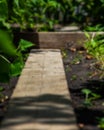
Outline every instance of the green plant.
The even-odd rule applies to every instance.
[[[81,62],[82,58],[82,56],[78,54],[77,56],[76,54],[76,58],[75,56],[71,62],[71,64],[79,64]]]
[[[77,80],[77,75],[73,74],[71,78],[71,80]]]
[[[92,30],[98,31],[100,26],[98,25],[102,25],[101,26],[100,30],[104,30],[103,25],[104,18],[103,14],[104,10],[104,1],[102,0],[86,0],[88,1],[80,0],[56,0],[0,0],[0,26],[8,28],[10,28],[10,24],[12,23],[16,23],[20,25],[21,30],[23,30],[29,28],[34,28],[35,25],[38,29],[39,30],[45,30],[45,31],[54,29],[53,28],[54,24],[58,24],[71,25],[74,23],[76,25],[80,25],[81,28],[84,29],[91,31]]]
[[[10,23],[14,23],[19,24],[21,30],[27,29],[30,28],[34,28],[34,14],[33,10],[34,12],[33,4],[33,0],[28,1],[30,0],[15,0],[10,2],[12,2],[12,9],[10,9],[11,11],[9,15],[10,15],[9,20]],[[9,5],[11,4],[8,0],[8,6],[10,7]]]
[[[99,117],[98,126],[101,130],[104,130],[104,117],[100,118]]]
[[[93,32],[104,31],[104,27],[100,24],[95,25],[97,26],[87,26],[83,29],[86,31]]]
[[[19,43],[18,48],[16,50],[18,54],[18,57],[16,58],[15,59],[11,64],[10,76],[14,76],[12,77],[20,75],[25,63],[25,61],[28,55],[26,54],[28,53],[25,53],[27,49],[33,46],[33,44],[31,42],[21,39]]]
[[[61,7],[60,3],[55,0],[17,0],[13,1],[13,0],[11,2],[8,0],[8,2],[9,10],[12,10],[10,11],[9,12],[9,22],[11,23],[15,23],[19,24],[19,25],[22,31],[23,30],[25,29],[37,27],[39,31],[40,30],[43,29],[41,30],[53,29],[53,25],[58,22],[57,21],[55,18],[56,12],[58,12],[59,8],[61,8]],[[11,5],[13,6],[10,6]]]
[[[90,89],[84,88],[86,89],[82,89],[81,92],[85,95],[85,99],[84,102],[83,102],[86,107],[88,107],[92,105],[92,101],[96,99],[100,98],[100,95],[97,94],[92,92]]]
[[[22,39],[19,43],[19,45],[17,49],[13,46],[12,39],[12,37],[10,37],[9,33],[5,31],[1,31],[0,29],[0,68],[3,68],[0,71],[0,82],[9,82],[9,81],[11,77],[20,75],[22,69],[24,65],[24,62],[25,54],[24,52],[30,47],[34,45],[30,42],[23,40]]]
[[[101,24],[103,27],[104,16],[103,18],[104,5],[104,1],[102,0],[97,1],[99,0],[86,0],[88,1],[81,0],[76,0],[78,1],[74,1],[73,5],[76,9],[73,17],[74,17],[76,22],[78,22],[81,26],[85,27],[89,25],[90,26],[94,26],[98,24]]]
[[[63,49],[62,49],[61,53],[62,51],[62,56],[63,58],[67,58],[68,54],[67,50]]]
[[[59,1],[55,0],[35,0],[33,1],[34,5],[34,11],[35,9],[34,14],[34,19],[36,26],[37,24],[38,31],[44,30],[45,31],[49,30],[53,30],[54,23],[55,24],[59,23],[59,21],[58,16],[61,10],[62,11],[64,9],[60,3]]]
[[[7,20],[8,20],[8,7],[7,0],[0,0],[0,28],[5,29],[5,28],[9,29],[10,27],[10,25]]]
[[[0,80],[1,82],[5,82],[9,81],[10,75],[9,76],[10,67],[11,63],[9,59],[11,58],[9,57],[16,57],[17,55],[16,50],[12,43],[11,38],[7,31],[4,31],[0,30],[0,68],[2,68],[0,71]]]
[[[92,36],[86,32],[85,31],[86,38],[87,36],[87,41],[85,42],[84,47],[86,48],[87,52],[88,53],[94,57],[97,61],[97,64],[100,66],[97,68],[101,69],[102,73],[102,76],[104,76],[104,36],[102,35],[98,35],[94,33],[93,32]]]

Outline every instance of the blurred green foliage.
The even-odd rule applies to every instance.
[[[25,30],[24,29],[37,27],[38,29],[38,31],[45,30],[45,31],[50,30],[52,31],[55,24],[68,25],[75,24],[79,26],[80,26],[81,29],[86,29],[87,26],[94,27],[99,24],[102,28],[103,27],[104,19],[104,14],[103,16],[104,8],[104,0],[61,0],[0,0],[0,28],[3,26],[7,28],[10,28],[10,24],[12,23],[16,23],[20,25],[21,30]],[[87,31],[93,31],[91,29],[87,28]]]
[[[104,35],[93,33],[92,37],[89,33],[85,32],[85,34],[87,38],[87,39],[84,46],[85,46],[85,47],[87,51],[87,53],[88,53],[94,57],[97,61],[96,63],[96,67],[100,72],[101,70],[101,74],[100,78],[103,78],[104,76]]]
[[[0,31],[0,69],[1,67],[0,72],[0,82],[10,82],[8,81],[12,78],[11,77],[20,75],[21,72],[25,62],[26,58],[27,55],[24,52],[30,47],[34,45],[32,43],[21,39],[19,43],[18,48],[15,48],[12,41],[12,37],[11,37],[9,32],[1,30]]]

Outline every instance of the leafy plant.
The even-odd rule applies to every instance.
[[[104,30],[103,25],[104,18],[103,14],[104,10],[104,1],[102,0],[89,0],[85,1],[81,0],[59,0],[61,1],[57,0],[0,0],[0,27],[5,28],[10,28],[10,24],[13,23],[19,24],[19,25],[22,31],[23,30],[29,28],[34,28],[35,25],[38,29],[39,30],[45,30],[45,31],[54,29],[53,28],[54,24],[71,25],[74,23],[75,25],[79,25],[83,30],[83,28],[89,31],[95,30],[96,31]]]
[[[8,33],[9,32],[4,31],[0,31],[0,68],[3,68],[0,71],[0,82],[9,82],[9,81],[12,76],[16,76],[20,75],[22,69],[24,65],[24,59],[26,59],[25,54],[24,52],[30,47],[34,45],[30,42],[26,41],[22,39],[19,43],[19,45],[17,49],[13,46],[12,39]]]
[[[24,62],[25,64],[24,60],[25,61],[27,57],[27,53],[25,54],[24,52],[29,48],[33,46],[33,44],[31,42],[21,39],[18,46],[17,50],[18,56],[11,64],[11,67],[10,76],[16,76],[20,75],[22,70],[24,66]]]
[[[102,130],[104,130],[104,117],[103,117],[99,119],[98,123],[98,127]]]
[[[88,1],[81,0],[77,0],[76,2],[75,0],[73,7],[74,5],[76,9],[75,13],[76,12],[74,15],[75,20],[78,22],[79,22],[80,25],[86,27],[86,25],[89,26],[94,26],[98,24],[101,24],[103,27],[103,23],[104,17],[103,18],[104,5],[104,1],[102,0],[97,1],[99,0],[86,0]]]
[[[0,30],[0,69],[1,67],[0,72],[0,82],[3,83],[9,83],[11,78],[15,76],[19,76],[20,75],[25,63],[25,61],[27,57],[27,52],[26,54],[27,49],[31,47],[32,46],[34,45],[30,42],[26,41],[22,39],[20,40],[18,48],[15,48],[14,44],[13,46],[12,38],[9,32],[8,31]],[[0,86],[0,102],[5,102],[3,101],[9,97],[7,96],[6,96],[1,92],[4,90],[2,86]]]
[[[100,31],[104,31],[104,27],[100,24],[95,25],[97,26],[87,26],[85,27],[85,31],[94,32],[95,31],[96,32]]]
[[[44,7],[43,12],[45,15],[46,22],[51,30],[52,29],[53,29],[54,24],[55,24],[59,23],[59,19],[55,16],[57,15],[61,12],[65,10],[64,9],[61,3],[56,0],[47,0]]]
[[[14,23],[19,24],[21,30],[22,30],[30,28],[34,28],[34,14],[33,10],[34,12],[33,5],[33,0],[27,1],[29,0],[16,0],[12,1],[12,8],[13,9],[9,9],[11,10],[9,20],[10,23]],[[8,7],[11,3],[9,2],[8,2]]]
[[[9,29],[10,27],[10,25],[7,20],[8,20],[8,7],[7,0],[0,0],[0,28],[4,29],[5,28]]]
[[[9,59],[11,57],[16,57],[17,55],[16,50],[12,43],[11,39],[8,33],[8,32],[0,30],[0,68],[2,68],[0,71],[0,81],[3,82],[8,82],[10,78],[9,72],[10,70],[10,65],[11,63]]]
[[[73,74],[71,78],[71,80],[77,80],[77,75]]]
[[[63,58],[67,58],[68,54],[66,50],[64,49],[62,49],[62,56]]]
[[[84,90],[83,88],[81,92],[85,95],[84,105],[87,107],[91,106],[92,105],[92,101],[96,99],[100,98],[100,95],[97,94],[92,92],[90,89],[85,88]]]
[[[81,55],[77,55],[76,58],[75,56],[71,62],[71,64],[79,64],[81,62],[82,56]]]
[[[34,0],[34,11],[35,9],[34,14],[34,21],[38,29],[38,31],[45,30],[43,31],[52,30],[54,25],[55,24],[59,23],[57,16],[62,9],[63,11],[63,8],[61,4],[56,0]]]
[[[92,36],[86,32],[85,31],[86,38],[87,36],[87,41],[85,43],[85,45],[84,45],[87,51],[87,53],[88,53],[94,57],[97,61],[98,66],[99,64],[99,69],[101,69],[102,73],[103,76],[104,74],[104,36],[102,35],[95,35],[95,34],[94,32]]]

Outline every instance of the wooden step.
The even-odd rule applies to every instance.
[[[78,130],[78,128],[76,124],[76,120],[75,115],[73,110],[70,96],[64,70],[61,54],[60,50],[56,49],[34,49],[36,50],[32,50],[26,62],[25,66],[19,79],[17,84],[10,101],[9,109],[7,113],[6,117],[2,123],[0,130]]]

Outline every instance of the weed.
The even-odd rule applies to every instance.
[[[73,74],[75,75],[72,75],[71,80],[77,80],[77,75]]]
[[[76,58],[75,56],[71,62],[71,64],[79,64],[81,62],[82,56],[81,55],[77,55]]]
[[[66,50],[64,49],[62,49],[62,56],[63,58],[67,58],[68,55]]]
[[[94,33],[93,34],[92,36],[86,32],[85,31],[86,38],[87,36],[87,41],[85,43],[85,45],[84,45],[87,51],[87,53],[88,53],[94,57],[97,61],[95,65],[96,68],[100,70],[99,71],[103,72],[101,74],[101,79],[104,75],[104,36],[100,35],[98,35]]]
[[[70,66],[68,65],[67,64],[65,70],[68,72],[72,70]]]
[[[97,94],[92,92],[90,89],[85,88],[84,90],[83,88],[81,92],[84,94],[85,94],[85,99],[83,103],[85,106],[86,107],[88,107],[92,105],[92,101],[96,99],[100,98],[100,95]]]

